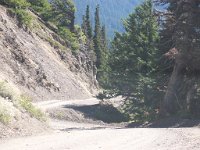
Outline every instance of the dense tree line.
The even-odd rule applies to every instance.
[[[85,12],[85,9],[88,4],[90,7],[91,17],[93,20],[95,16],[94,15],[96,7],[96,5],[100,4],[100,9],[101,9],[100,13],[101,21],[104,25],[105,24],[107,31],[107,36],[110,41],[114,36],[115,31],[122,32],[124,31],[121,19],[128,16],[132,11],[134,7],[141,3],[141,0],[74,0],[76,6],[78,11],[76,13],[76,22],[79,24],[83,23],[82,22],[82,16]]]
[[[107,91],[109,91],[110,95],[122,95],[126,100],[124,110],[131,117],[136,120],[146,120],[155,119],[155,117],[179,114],[192,117],[198,115],[200,111],[199,74],[199,69],[198,65],[199,61],[200,35],[200,22],[199,18],[200,12],[200,0],[191,0],[187,1],[183,0],[157,0],[153,2],[150,0],[146,0],[139,6],[129,16],[124,23],[125,33],[116,33],[112,44],[111,53],[109,59],[109,64],[111,69],[109,73],[109,83]],[[166,9],[159,11],[154,9],[156,5]]]
[[[156,113],[156,106],[154,105],[156,100],[155,94],[156,92],[156,79],[157,59],[157,55],[158,51],[157,44],[159,41],[159,37],[157,20],[153,12],[153,3],[149,0],[146,1],[134,10],[136,11],[128,16],[124,23],[125,32],[121,34],[117,32],[112,43],[110,62],[111,69],[110,76],[110,85],[112,90],[116,95],[120,95],[124,96],[127,100],[125,109],[126,113],[133,115],[134,119],[144,119],[148,117],[148,113]],[[147,116],[145,116],[145,111],[146,113]]]
[[[82,29],[86,36],[88,41],[93,44],[93,49],[95,53],[96,57],[96,61],[95,62],[97,69],[97,79],[102,87],[106,86],[108,78],[108,67],[109,69],[108,62],[108,56],[109,54],[107,40],[106,29],[105,25],[102,26],[100,18],[100,9],[99,5],[96,6],[95,17],[94,33],[93,31],[91,23],[90,11],[89,4],[86,9],[86,12],[84,16],[83,14]]]

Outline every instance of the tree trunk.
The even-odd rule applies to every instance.
[[[191,112],[191,108],[192,102],[194,98],[196,88],[197,88],[195,84],[195,78],[193,77],[189,82],[188,89],[186,97],[186,108],[187,112]]]
[[[177,110],[179,106],[179,104],[178,93],[177,93],[180,86],[183,80],[184,75],[183,74],[184,65],[180,63],[176,63],[176,65],[175,66],[169,82],[167,90],[163,101],[161,105],[160,115],[164,116],[175,113]]]

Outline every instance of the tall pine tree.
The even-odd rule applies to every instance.
[[[97,68],[99,68],[101,64],[101,27],[100,22],[99,9],[99,5],[97,5],[95,13],[95,23],[94,36],[93,41],[94,39],[94,47],[96,55],[97,58],[96,63]]]
[[[102,28],[101,26],[99,12],[99,5],[97,5],[95,13],[95,23],[94,36],[93,41],[94,39],[94,48],[96,55],[96,59],[97,73],[97,79],[99,82],[101,86],[105,86],[106,80],[107,80],[106,76],[107,62],[108,53],[106,34],[105,27]]]
[[[108,44],[106,32],[106,28],[104,24],[101,28],[101,56],[102,54],[101,64],[99,70],[99,79],[98,79],[101,86],[105,88],[109,85],[108,75],[109,73],[109,66],[108,61],[109,53]]]
[[[154,15],[153,10],[153,5],[151,0],[147,0],[136,8],[134,13],[131,14],[125,21],[124,25],[126,32],[122,34],[116,33],[115,37],[112,43],[112,49],[110,61],[110,65],[112,69],[110,75],[111,88],[112,88],[115,94],[123,96],[127,98],[127,103],[126,112],[133,114],[134,119],[138,119],[141,117],[148,118],[148,114],[155,113],[155,109],[158,107],[155,103],[154,98],[155,82],[155,78],[154,73],[157,67],[156,62],[156,54],[158,50],[156,44],[159,40],[157,19]]]
[[[89,39],[92,39],[92,28],[90,18],[90,10],[89,5],[87,5],[86,12],[85,20],[87,31],[87,35]]]

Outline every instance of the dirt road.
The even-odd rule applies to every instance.
[[[2,141],[0,143],[0,150],[99,150],[163,150],[200,150],[200,128],[173,128],[175,129],[165,128],[161,129],[157,128],[131,128],[133,129],[121,128],[97,124],[81,123],[69,122],[65,121],[51,120],[50,123],[51,127],[54,129],[52,132],[30,137],[20,138]],[[98,100],[92,99],[81,101],[69,101],[65,102],[61,101],[51,101],[39,103],[38,104],[42,109],[46,109],[55,107],[59,107],[63,105],[93,105],[98,103]]]

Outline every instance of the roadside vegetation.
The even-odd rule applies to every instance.
[[[19,109],[19,110],[23,112],[27,112],[30,116],[31,117],[35,118],[41,121],[46,121],[46,117],[44,113],[39,109],[32,105],[31,100],[28,96],[19,94],[19,93],[12,88],[12,86],[5,82],[0,81],[0,98],[9,102],[12,102],[15,107]],[[10,115],[8,109],[4,103],[0,101],[0,122],[5,123],[3,124],[8,124],[13,119],[11,113]]]
[[[6,125],[9,124],[12,119],[12,117],[9,113],[5,107],[4,109],[4,105],[0,103],[0,122]]]
[[[200,3],[198,0],[190,1],[179,0],[179,2],[167,0],[158,0],[156,1],[146,0],[139,5],[124,21],[125,33],[116,33],[112,42],[111,43],[111,47],[109,61],[109,70],[107,86],[105,86],[104,98],[121,95],[126,100],[124,104],[124,112],[129,115],[132,121],[137,122],[143,122],[155,120],[160,118],[174,116],[190,119],[199,118],[200,112],[200,100],[199,68],[199,59],[197,58],[199,55],[200,36],[199,29],[200,24],[199,17]],[[154,9],[155,7],[162,8],[161,10]]]

